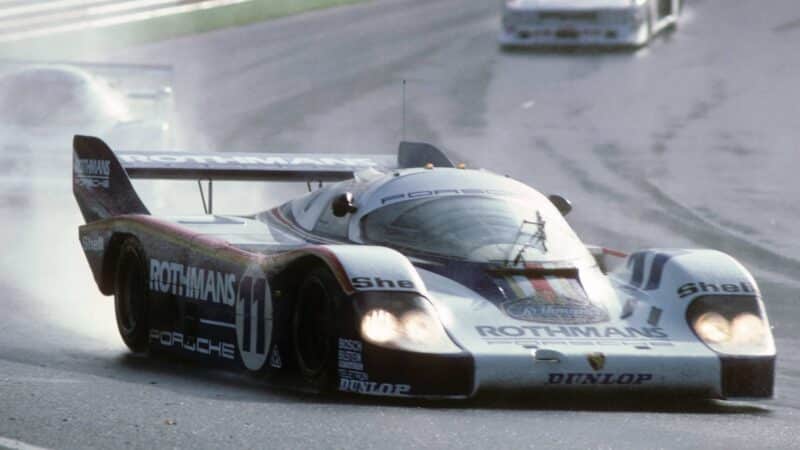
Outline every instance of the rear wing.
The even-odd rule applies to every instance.
[[[421,167],[430,163],[440,167],[453,167],[452,163],[438,148],[422,143],[401,142],[397,155],[254,153],[172,152],[114,152],[100,138],[75,135],[73,142],[73,190],[86,222],[122,214],[150,214],[133,189],[130,178],[155,179],[201,180],[211,180],[328,182],[352,179],[357,171],[371,168],[388,170],[400,168]]]
[[[369,168],[392,168],[396,166],[396,159],[389,155],[365,155],[254,153],[191,153],[169,152],[148,153],[142,152],[117,152],[116,155],[129,177],[151,179],[181,179],[259,181],[339,181],[352,178],[355,172]]]

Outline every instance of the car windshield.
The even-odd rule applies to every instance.
[[[449,196],[430,199],[418,199],[390,205],[375,210],[362,219],[362,230],[365,241],[399,248],[406,251],[438,255],[479,262],[500,262],[514,265],[527,262],[546,262],[575,260],[587,256],[586,249],[557,210],[551,205],[537,205],[516,199],[478,196]]]

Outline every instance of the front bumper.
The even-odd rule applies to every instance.
[[[716,356],[702,356],[695,354],[653,354],[633,356],[628,352],[619,353],[604,348],[595,348],[584,352],[548,351],[543,354],[532,348],[528,357],[512,357],[508,355],[487,355],[476,358],[477,378],[480,384],[478,389],[494,391],[509,390],[552,393],[565,392],[601,393],[606,392],[682,395],[704,398],[724,399],[741,397],[750,398],[771,398],[773,394],[774,378],[774,357],[738,357],[733,360]]]
[[[646,44],[649,38],[646,21],[621,20],[618,15],[612,16],[614,20],[605,21],[600,19],[590,21],[572,20],[539,20],[535,12],[529,12],[525,14],[506,12],[502,20],[501,29],[498,39],[499,43],[504,46],[555,46],[559,47],[576,46],[638,46]],[[603,17],[600,15],[591,17]]]
[[[579,29],[573,28],[541,27],[523,27],[502,30],[498,38],[499,44],[503,46],[536,47],[572,47],[589,46],[606,47],[639,46],[646,44],[648,39],[645,27],[632,31],[623,27],[583,27]]]
[[[771,398],[773,394],[775,357],[721,357],[717,355],[699,353],[690,348],[662,347],[641,345],[623,348],[615,346],[527,347],[515,345],[498,345],[491,351],[475,354],[431,355],[383,348],[365,344],[356,346],[363,350],[355,371],[340,348],[339,391],[370,395],[427,398],[469,398],[481,392],[509,391],[558,395],[562,393],[646,393],[658,395],[684,395],[699,398]]]
[[[356,339],[339,339],[338,372],[339,378],[338,387],[339,392],[394,397],[435,398],[467,398],[473,394],[475,369],[473,357],[466,352],[451,354],[427,354],[395,349],[380,347]]]
[[[774,393],[775,369],[775,356],[757,357],[741,357],[725,356],[721,358],[722,368],[722,398],[735,398],[739,397],[750,398],[771,398]]]

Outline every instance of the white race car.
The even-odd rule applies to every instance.
[[[665,29],[676,26],[681,10],[683,0],[507,0],[503,5],[502,24],[499,42],[502,47],[523,46],[641,46],[647,44],[654,35]]]
[[[650,249],[626,255],[598,247],[586,247],[563,217],[572,207],[562,196],[546,196],[524,184],[501,175],[454,166],[444,154],[428,144],[402,143],[397,157],[378,155],[112,152],[100,139],[78,136],[74,140],[74,193],[87,224],[80,228],[80,240],[100,291],[114,297],[120,334],[131,350],[166,353],[252,373],[285,386],[387,396],[461,398],[492,390],[563,392],[656,392],[718,398],[772,396],[776,350],[759,288],[750,273],[732,257],[714,250]],[[210,181],[207,216],[152,216],[134,189],[130,178],[189,180],[338,181],[268,210],[247,216],[213,215]],[[621,269],[609,271],[608,260],[617,255]]]

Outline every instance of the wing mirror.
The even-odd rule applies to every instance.
[[[357,210],[353,203],[353,194],[350,192],[345,192],[335,197],[331,204],[333,215],[337,217],[342,217],[347,214],[356,212]]]
[[[557,194],[553,194],[548,197],[549,199],[562,215],[562,216],[566,216],[572,209],[572,205],[570,201],[563,197]]]

